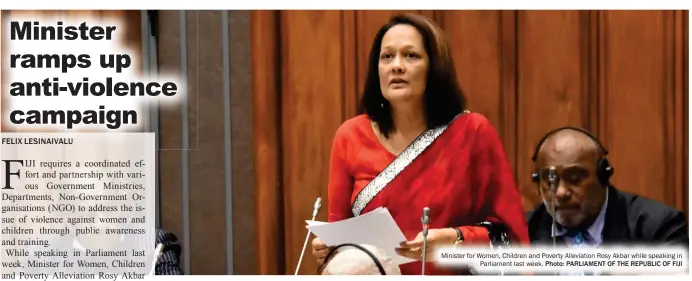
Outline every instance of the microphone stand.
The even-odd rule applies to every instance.
[[[549,169],[549,173],[548,180],[550,184],[550,188],[552,192],[553,213],[551,230],[553,241],[553,248],[557,247],[556,246],[556,214],[557,216],[556,211],[557,210],[556,203],[557,181],[556,169],[553,165]]]
[[[305,238],[304,244],[302,249],[301,254],[296,267],[294,275],[298,275],[299,270],[304,256],[311,232],[308,228],[308,232]],[[321,207],[321,199],[322,198],[318,197],[315,202],[312,215],[312,219],[310,220],[314,221],[316,218],[318,214]]]
[[[425,271],[427,259],[427,239],[429,227],[430,219],[430,210],[427,206],[423,210],[422,218],[423,232],[423,239],[422,260],[422,270],[421,274],[425,276]]]
[[[556,231],[557,233],[556,224],[556,218],[557,214],[556,199],[557,185],[557,181],[556,168],[552,165],[549,169],[548,181],[549,181],[552,197],[553,210],[551,230],[552,237],[553,243],[553,249],[557,248],[556,247]],[[559,273],[555,273],[555,275],[559,275]]]

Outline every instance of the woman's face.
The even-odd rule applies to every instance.
[[[382,41],[379,60],[379,71],[380,85],[383,96],[391,103],[420,99],[423,97],[426,86],[426,82],[429,65],[429,60],[428,55],[425,49],[422,36],[415,27],[407,24],[399,24],[389,29],[385,34]]]

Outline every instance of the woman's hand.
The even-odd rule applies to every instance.
[[[332,248],[333,247],[328,247],[317,237],[312,240],[312,253],[315,258],[316,258],[318,266],[321,266],[324,262],[324,260],[327,255]]]
[[[429,229],[427,237],[426,261],[433,261],[434,257],[435,248],[441,246],[452,246],[457,239],[457,232],[451,228],[444,228],[440,229]],[[412,241],[408,241],[400,243],[400,247],[395,250],[399,255],[420,261],[422,260],[423,240],[423,234],[421,231]]]

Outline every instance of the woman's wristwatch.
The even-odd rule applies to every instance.
[[[457,238],[453,245],[453,247],[457,247],[458,246],[464,242],[464,237],[462,231],[457,227],[451,227],[456,231],[457,235]]]

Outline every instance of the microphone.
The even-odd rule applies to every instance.
[[[298,275],[299,270],[304,256],[311,232],[312,231],[308,230],[301,253],[300,257],[298,261],[296,269],[294,275]],[[321,208],[321,197],[317,197],[313,207],[312,219],[310,220],[314,221],[316,218]]]
[[[551,228],[552,235],[553,241],[553,246],[555,249],[556,245],[556,220],[555,218],[557,214],[556,213],[557,208],[556,205],[557,180],[556,170],[556,166],[551,166],[549,169],[548,180],[552,194],[553,212],[553,218]]]
[[[318,214],[320,209],[321,209],[321,197],[318,197],[316,200],[315,204],[314,204],[312,216],[312,221],[313,219],[314,221]]]
[[[422,262],[422,275],[425,275],[426,259],[427,261],[426,255],[427,257],[427,237],[429,228],[430,220],[430,210],[428,207],[424,207],[426,208],[423,208],[422,218],[421,218],[423,229],[423,237]]]

